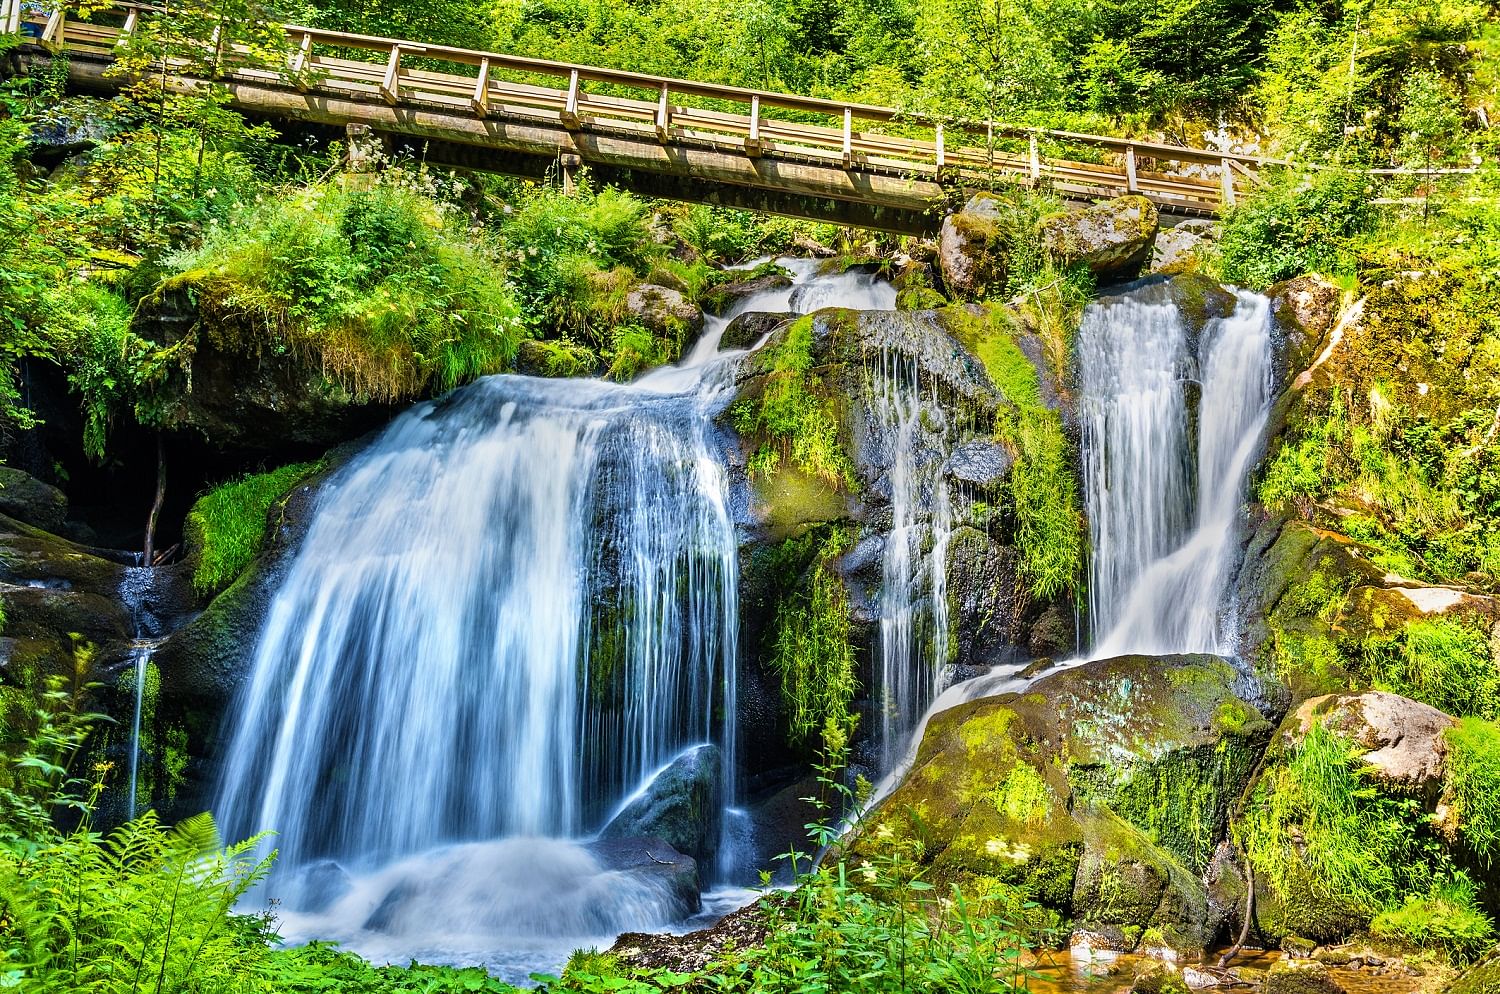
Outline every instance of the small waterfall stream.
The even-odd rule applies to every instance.
[[[721,746],[727,795],[733,797],[738,612],[736,531],[727,509],[725,461],[712,419],[732,394],[732,361],[717,352],[723,329],[741,310],[805,311],[824,306],[892,307],[895,291],[864,273],[817,276],[810,260],[787,260],[795,285],[749,296],[725,316],[708,319],[702,339],[682,364],[650,373],[631,384],[496,375],[406,412],[323,487],[308,531],[273,598],[236,714],[215,807],[229,836],[276,830],[277,868],[259,894],[282,901],[287,939],[332,938],[377,959],[482,962],[513,979],[559,964],[574,947],[608,941],[619,931],[665,926],[682,914],[678,902],[647,880],[603,865],[582,843],[616,806],[687,746],[712,740]]]

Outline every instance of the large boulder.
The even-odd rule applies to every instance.
[[[1156,237],[1151,259],[1150,267],[1153,271],[1171,273],[1197,271],[1204,256],[1213,249],[1219,235],[1219,229],[1216,222],[1206,219],[1187,219],[1174,225],[1161,227]]]
[[[963,209],[944,218],[940,229],[937,253],[938,267],[949,295],[957,299],[972,300],[985,296],[991,288],[1003,288],[1006,278],[1006,236],[999,223],[1001,215],[998,199],[980,193],[969,200]]]
[[[719,350],[740,350],[752,348],[765,336],[794,317],[791,313],[747,311],[734,317],[725,328],[720,339]]]
[[[701,329],[703,322],[703,311],[688,300],[678,290],[653,284],[640,284],[629,291],[626,300],[626,309],[629,315],[649,331],[682,340]]]
[[[1045,219],[1041,227],[1042,243],[1047,252],[1062,263],[1084,263],[1104,283],[1135,278],[1149,259],[1157,232],[1159,216],[1156,207],[1143,195],[1128,195],[1087,208],[1079,209]]]
[[[1316,723],[1366,750],[1361,756],[1373,778],[1395,792],[1408,793],[1434,802],[1442,790],[1447,749],[1444,734],[1458,723],[1453,717],[1428,705],[1382,690],[1324,696],[1306,701],[1297,709],[1295,726],[1290,721],[1284,733],[1293,738],[1305,737]]]
[[[0,466],[0,513],[40,529],[55,533],[61,529],[67,517],[67,500],[63,492],[15,468]]]
[[[673,921],[688,917],[700,909],[701,878],[697,862],[691,857],[677,851],[665,839],[647,837],[597,839],[583,846],[605,870],[629,875],[652,885],[657,892],[668,899]]]
[[[1246,679],[1227,659],[1188,655],[1161,657],[1129,656],[1093,662],[1045,676],[1024,692],[979,699],[935,715],[929,722],[913,766],[902,783],[873,810],[849,849],[855,859],[874,858],[889,847],[919,837],[933,880],[948,882],[983,876],[1018,889],[1027,898],[1070,915],[1095,944],[1129,949],[1147,939],[1177,948],[1205,948],[1223,932],[1224,916],[1208,899],[1202,880],[1218,843],[1226,837],[1231,809],[1247,782],[1273,728],[1249,702]]]
[[[723,795],[722,782],[722,756],[717,746],[706,744],[687,749],[661,771],[618,811],[600,833],[600,838],[656,837],[665,840],[676,850],[702,863],[711,864],[717,852],[722,828]]]
[[[1475,963],[1457,977],[1443,994],[1500,994],[1500,947],[1496,947],[1488,956]]]

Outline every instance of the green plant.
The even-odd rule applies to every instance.
[[[207,596],[226,588],[252,561],[259,552],[267,527],[267,512],[305,478],[320,468],[321,463],[314,462],[287,465],[268,472],[247,475],[238,480],[222,484],[200,497],[191,508],[185,526],[194,559],[193,585],[200,594]]]
[[[802,578],[779,598],[772,630],[776,632],[770,666],[779,678],[791,744],[804,745],[813,733],[832,725],[852,729],[855,719],[849,707],[858,689],[853,646],[850,641],[848,596],[835,565],[847,548],[850,540],[844,531],[835,527],[822,536],[816,533],[787,540],[777,554],[772,573],[801,570]]]
[[[1493,719],[1500,716],[1500,667],[1492,656],[1488,632],[1475,621],[1461,618],[1441,617],[1411,621],[1396,636],[1367,640],[1363,654],[1363,671],[1374,686],[1407,696],[1456,715]]]
[[[1275,175],[1252,196],[1225,213],[1219,246],[1221,274],[1225,280],[1258,290],[1278,281],[1311,272],[1338,274],[1354,268],[1355,240],[1372,230],[1377,216],[1370,202],[1369,181],[1360,173],[1331,170],[1302,174],[1287,170]]]
[[[1371,923],[1371,934],[1380,938],[1399,940],[1418,949],[1439,949],[1456,963],[1468,962],[1490,948],[1496,937],[1494,923],[1479,907],[1477,886],[1462,873],[1452,877],[1435,880],[1427,894],[1410,894],[1401,905],[1376,915]]]
[[[1448,747],[1445,788],[1452,805],[1452,817],[1468,846],[1487,869],[1500,863],[1500,724],[1475,718],[1464,718],[1444,735]]]

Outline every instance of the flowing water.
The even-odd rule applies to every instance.
[[[153,615],[153,587],[158,575],[155,569],[138,565],[126,569],[120,585],[120,596],[132,620],[133,638],[128,659],[130,692],[132,699],[132,719],[128,750],[127,802],[123,814],[126,819],[133,818],[150,805],[151,798],[146,796],[144,805],[139,796],[142,747],[142,721],[154,653],[164,640],[159,620]]]
[[[1260,295],[1239,291],[1231,315],[1210,320],[1195,337],[1162,286],[1150,286],[1093,303],[1085,313],[1076,344],[1085,498],[1092,549],[1089,595],[1094,640],[1089,650],[1056,666],[1065,667],[1128,653],[1162,654],[1188,652],[1234,654],[1237,612],[1230,603],[1247,476],[1258,453],[1272,398],[1270,302]],[[942,690],[914,728],[903,759],[889,766],[870,803],[883,798],[902,781],[930,716],[980,697],[1023,691],[1031,682],[1018,665],[1001,667]]]
[[[215,808],[233,838],[272,829],[281,856],[258,897],[279,899],[288,939],[332,938],[376,959],[481,962],[516,980],[535,968],[556,968],[571,949],[683,917],[681,899],[654,879],[611,866],[583,841],[621,801],[688,745],[714,740],[723,751],[728,798],[733,796],[738,609],[736,533],[727,508],[726,465],[712,418],[732,394],[732,362],[717,353],[724,326],[738,311],[893,306],[894,291],[865,274],[815,277],[812,262],[788,259],[797,283],[742,300],[730,315],[712,319],[686,361],[628,384],[497,375],[407,412],[323,486],[310,526],[272,601],[237,712]],[[733,808],[725,832],[743,830]]]

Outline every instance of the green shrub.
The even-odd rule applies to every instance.
[[[267,991],[276,994],[449,994],[519,994],[520,989],[498,980],[479,967],[462,968],[416,964],[376,967],[352,953],[344,952],[327,943],[315,942],[301,947],[271,950],[260,958],[255,972]]]
[[[1447,752],[1446,793],[1451,798],[1452,816],[1464,840],[1486,868],[1493,868],[1500,860],[1500,724],[1475,718],[1465,718],[1446,733]]]
[[[476,377],[508,368],[523,332],[518,310],[495,256],[481,240],[461,231],[437,203],[404,186],[391,183],[361,191],[325,186],[276,197],[241,211],[208,235],[201,247],[169,258],[171,273],[158,292],[185,290],[194,294],[218,345],[249,355],[290,351],[304,354],[353,392],[384,400],[413,398],[426,390],[446,390]]]
[[[268,511],[304,479],[320,467],[320,463],[290,464],[268,472],[247,475],[241,479],[220,485],[198,499],[190,510],[185,528],[194,556],[193,584],[200,594],[207,596],[226,588],[254,559],[259,552],[266,531]]]
[[[1221,274],[1226,281],[1256,289],[1306,273],[1344,274],[1353,271],[1355,240],[1373,229],[1377,215],[1371,204],[1367,178],[1357,173],[1329,169],[1303,175],[1288,170],[1274,175],[1250,197],[1225,212],[1219,246]]]
[[[1418,700],[1451,714],[1492,719],[1500,716],[1500,669],[1492,655],[1488,633],[1477,621],[1448,617],[1413,621],[1392,638],[1372,639],[1364,645],[1363,672],[1373,686]]]

